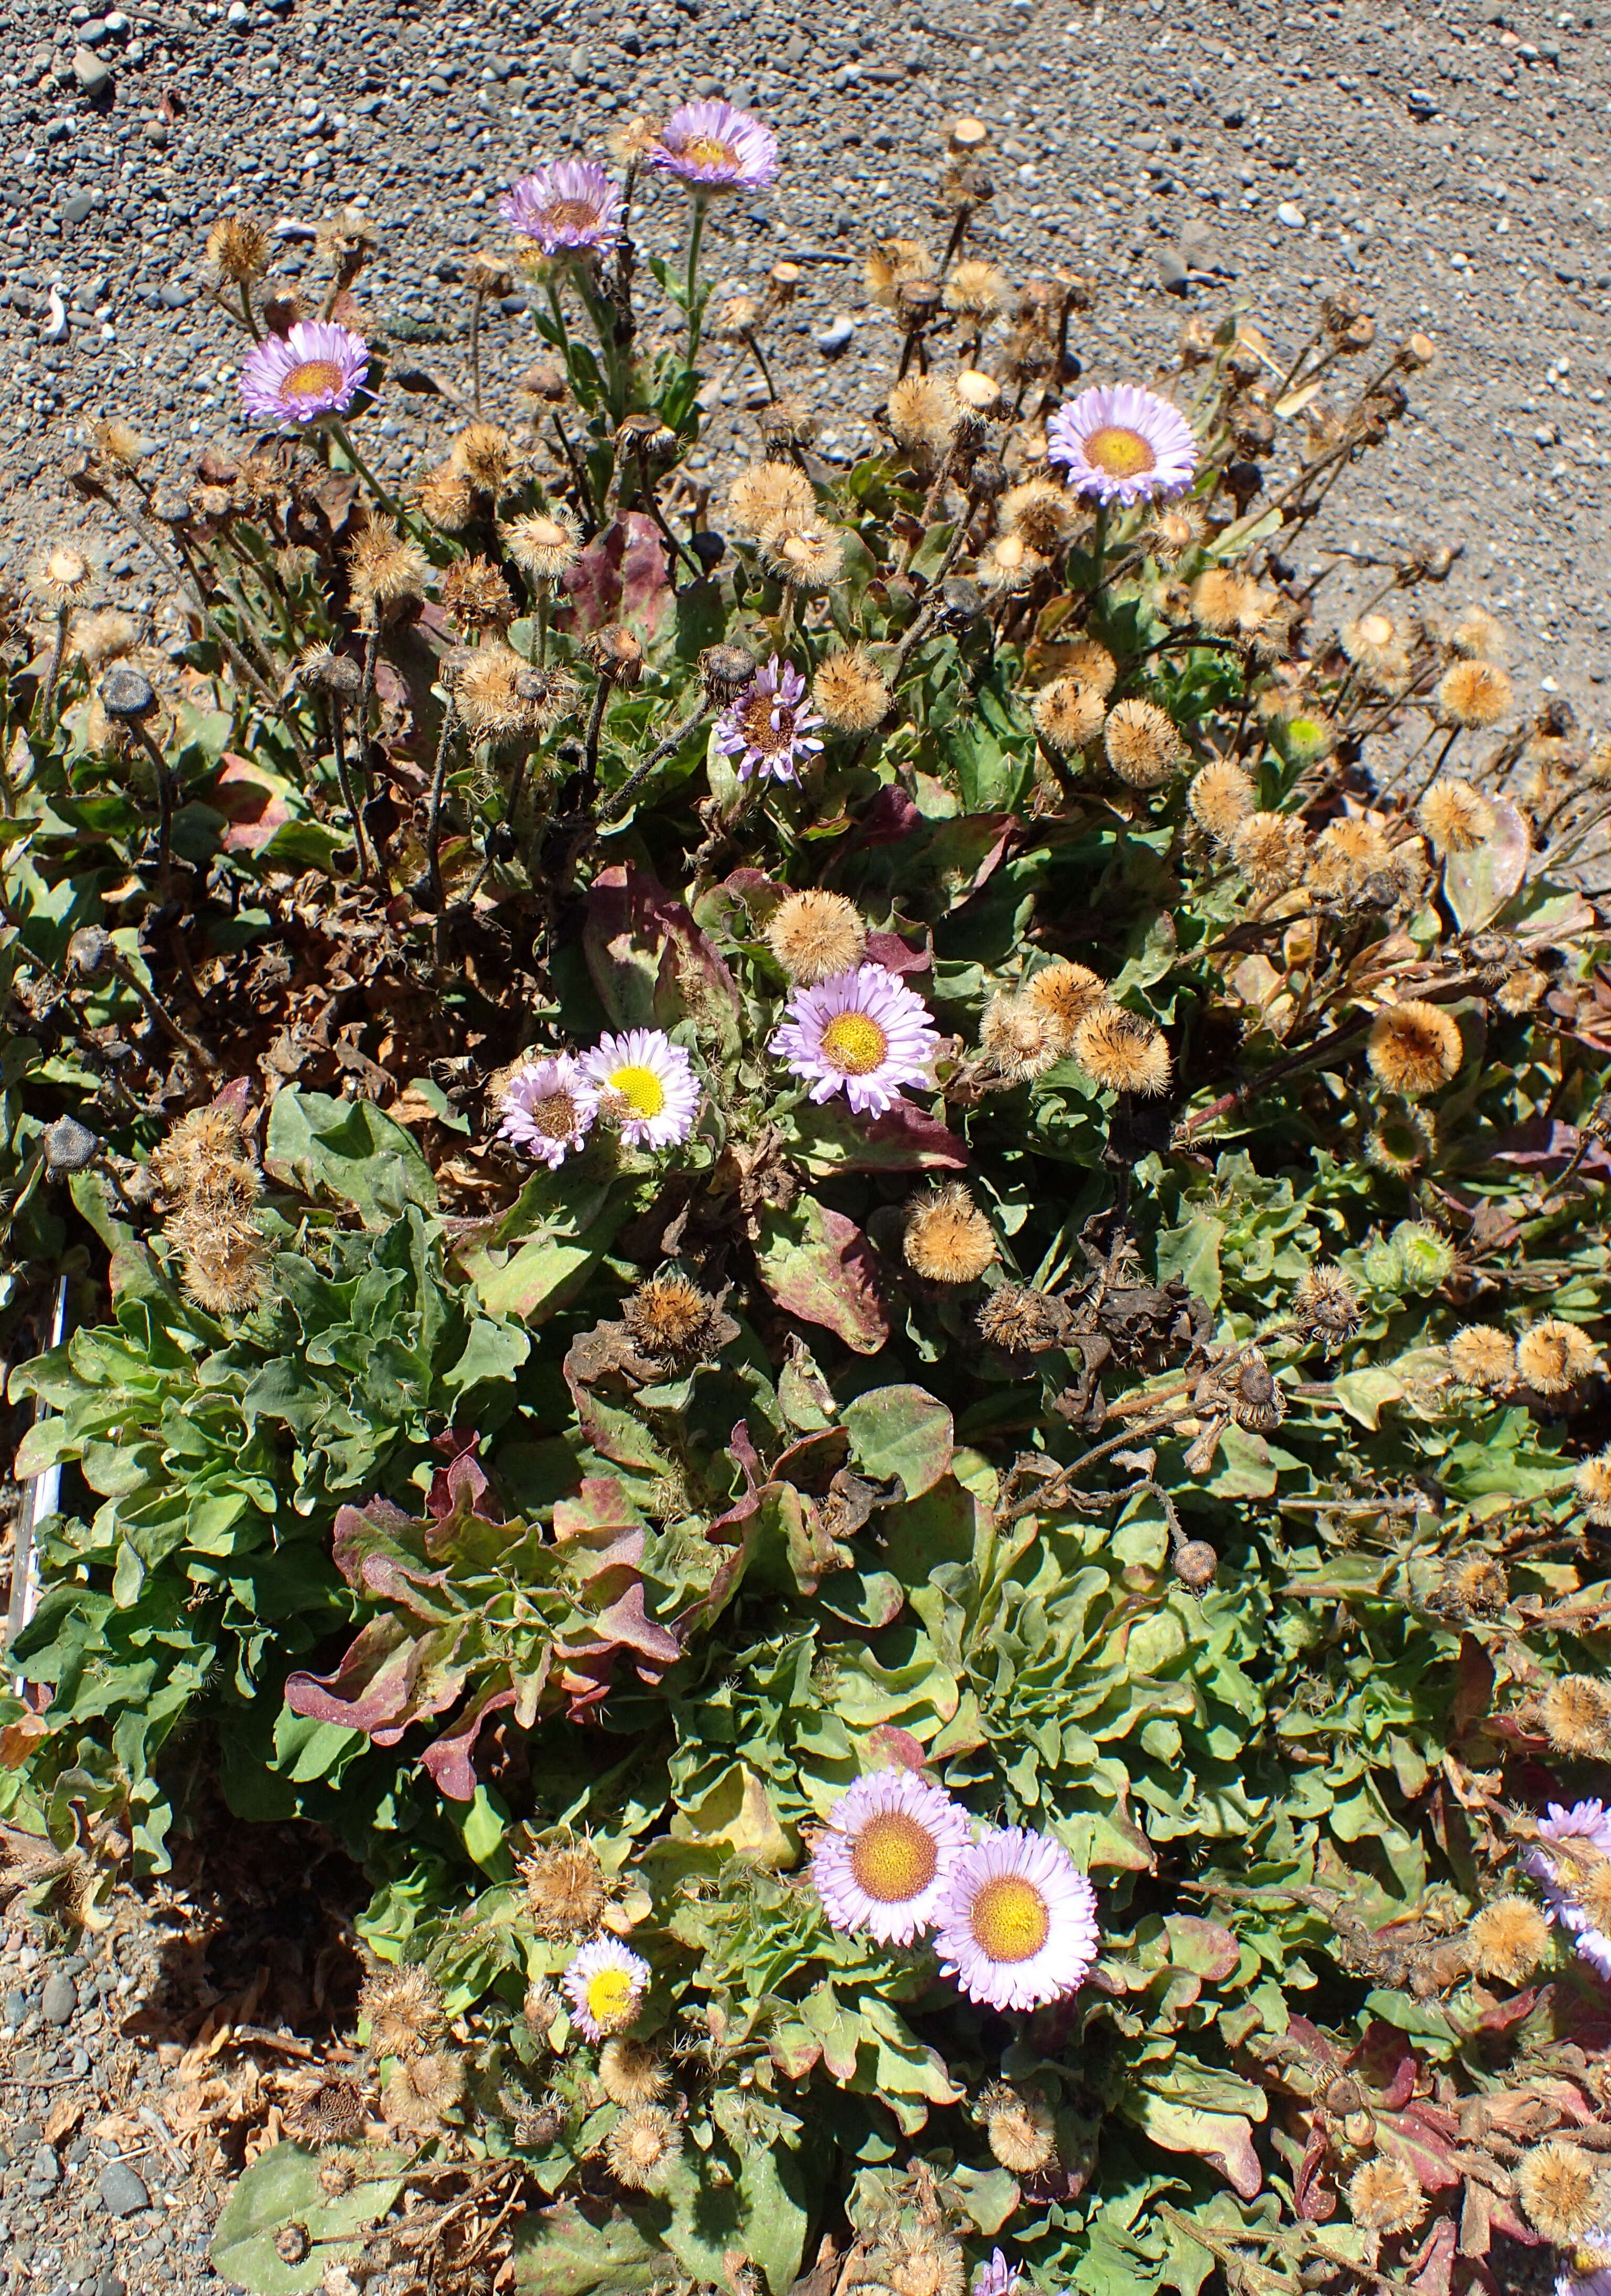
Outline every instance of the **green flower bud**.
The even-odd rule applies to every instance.
[[[1364,1247],[1361,1255],[1362,1270],[1369,1286],[1374,1291],[1401,1295],[1405,1287],[1404,1267],[1395,1245],[1391,1240],[1376,1238]]]
[[[1446,1239],[1427,1223],[1405,1221],[1394,1229],[1390,1241],[1399,1256],[1406,1286],[1425,1294],[1435,1291],[1446,1281],[1454,1265],[1454,1250]]]

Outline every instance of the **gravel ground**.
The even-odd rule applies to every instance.
[[[1335,0],[1302,11],[1256,0],[1022,0],[799,11],[758,0],[542,0],[527,14],[405,0],[210,0],[92,12],[23,4],[0,89],[0,320],[9,332],[12,390],[0,415],[0,545],[21,568],[45,532],[78,521],[61,484],[84,420],[113,410],[169,442],[173,470],[212,439],[239,437],[231,382],[240,341],[208,302],[197,266],[208,224],[242,206],[282,225],[281,272],[295,279],[310,259],[299,226],[353,198],[380,226],[381,254],[364,286],[388,325],[452,386],[465,385],[466,255],[497,237],[497,187],[540,157],[595,143],[601,128],[691,91],[755,103],[778,126],[786,155],[781,184],[752,210],[728,209],[713,236],[722,266],[753,281],[779,255],[807,256],[808,291],[772,338],[781,365],[825,410],[829,452],[849,447],[891,374],[893,329],[861,299],[860,250],[874,231],[936,228],[932,187],[945,121],[965,111],[988,123],[997,193],[975,241],[1012,273],[1061,260],[1094,276],[1100,301],[1077,347],[1095,380],[1133,374],[1165,357],[1185,308],[1250,305],[1278,346],[1297,347],[1324,288],[1353,285],[1391,337],[1427,330],[1445,354],[1416,390],[1418,414],[1353,477],[1327,536],[1368,553],[1424,539],[1466,541],[1453,594],[1481,598],[1513,626],[1524,699],[1563,690],[1592,724],[1611,660],[1606,322],[1611,298],[1603,158],[1611,102],[1611,0],[1566,9],[1521,0]],[[364,428],[383,467],[404,471],[455,427],[453,402],[393,393]],[[494,413],[536,346],[530,317],[516,307],[495,317],[487,352]],[[124,537],[102,531],[109,594],[156,596]],[[650,246],[675,250],[684,209],[668,187],[645,210]],[[724,409],[712,403],[711,452],[723,450]],[[723,392],[741,421],[748,376]]]

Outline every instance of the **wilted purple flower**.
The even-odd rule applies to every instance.
[[[368,371],[368,348],[362,337],[332,321],[298,321],[283,338],[273,334],[254,348],[242,363],[238,388],[246,412],[270,422],[289,420],[307,422],[322,414],[346,412]]]
[[[549,163],[515,182],[498,201],[499,217],[550,256],[583,249],[608,250],[615,245],[622,229],[623,202],[620,192],[598,161],[565,160]]]
[[[1133,385],[1084,390],[1056,411],[1047,425],[1047,459],[1066,465],[1068,485],[1075,493],[1101,501],[1127,504],[1143,497],[1176,496],[1190,485],[1198,460],[1198,444],[1185,419],[1171,402]]]
[[[797,781],[797,758],[813,756],[823,747],[822,741],[808,737],[811,730],[825,721],[805,702],[806,685],[803,674],[774,654],[716,720],[716,745],[729,757],[738,757],[740,781],[758,772],[763,778]]]
[[[672,113],[649,156],[652,165],[675,176],[693,191],[758,190],[772,183],[779,171],[776,135],[751,114],[717,99],[682,104]]]

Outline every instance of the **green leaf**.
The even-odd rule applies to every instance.
[[[592,2221],[574,2202],[523,2216],[516,2228],[511,2261],[513,2285],[526,2296],[591,2296],[594,2290],[610,2291],[610,2296],[642,2296],[666,2270],[665,2250],[648,2239],[634,2218],[614,2208],[598,2222]]]
[[[890,1335],[882,1272],[871,1244],[855,1222],[806,1194],[788,1211],[765,1215],[756,1260],[762,1282],[779,1307],[803,1320],[829,1329],[858,1353],[871,1354],[879,1351]]]
[[[1462,931],[1468,933],[1483,931],[1495,920],[1524,883],[1531,851],[1530,830],[1526,820],[1510,801],[1494,800],[1495,828],[1481,844],[1468,853],[1448,855],[1443,868],[1443,894]]]
[[[356,1210],[366,1229],[389,1226],[409,1203],[434,1210],[438,1193],[429,1168],[410,1133],[369,1103],[340,1101],[292,1088],[279,1093],[271,1108],[265,1164],[270,1177],[315,1200],[323,1194]]]
[[[857,1398],[846,1407],[843,1417],[858,1465],[877,1480],[898,1477],[908,1500],[918,1498],[936,1486],[950,1469],[953,1452],[953,1427],[951,1411],[920,1387],[901,1385],[873,1390]]]
[[[258,2296],[301,2296],[318,2289],[331,2265],[358,2259],[364,2251],[364,2231],[388,2213],[402,2188],[393,2177],[360,2183],[345,2194],[330,2197],[319,2187],[319,2157],[295,2145],[281,2143],[262,2154],[244,2172],[233,2189],[220,2218],[209,2253],[219,2276]],[[305,2226],[312,2245],[301,2263],[286,2264],[275,2251],[274,2234],[293,2223]]]
[[[1226,1233],[1225,1223],[1198,1209],[1182,1227],[1162,1231],[1157,1237],[1156,1267],[1159,1285],[1179,1277],[1192,1293],[1212,1308],[1219,1306],[1222,1297],[1222,1276],[1219,1253],[1221,1242]]]

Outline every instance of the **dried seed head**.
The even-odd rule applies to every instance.
[[[445,619],[458,630],[467,633],[505,628],[516,618],[517,603],[500,570],[482,556],[476,555],[454,562],[442,576],[438,596]]]
[[[1306,873],[1307,887],[1321,899],[1353,900],[1370,889],[1378,895],[1391,899],[1394,888],[1392,852],[1380,828],[1355,818],[1341,818],[1329,824],[1318,840]]]
[[[1491,662],[1502,661],[1509,644],[1508,633],[1498,620],[1479,604],[1468,607],[1451,626],[1448,635],[1450,645],[1462,656]]]
[[[1292,1311],[1304,1334],[1335,1343],[1345,1341],[1358,1330],[1363,1313],[1352,1280],[1337,1266],[1321,1263],[1307,1270],[1294,1293]]]
[[[455,535],[468,525],[475,511],[474,491],[463,474],[448,463],[429,471],[415,488],[415,498],[425,519],[439,531]]]
[[[1266,1433],[1279,1426],[1286,1414],[1285,1400],[1263,1353],[1255,1348],[1239,1365],[1227,1389],[1232,1414],[1238,1425],[1249,1431]]]
[[[94,451],[98,456],[129,472],[135,470],[150,450],[137,433],[126,422],[116,417],[96,422],[92,431]]]
[[[998,1245],[989,1221],[976,1205],[969,1189],[961,1183],[939,1185],[913,1201],[907,1212],[904,1249],[907,1263],[924,1281],[957,1286],[976,1282],[998,1258]]]
[[[131,617],[112,608],[76,617],[70,634],[69,651],[83,661],[93,674],[114,660],[123,660],[134,653],[139,644],[139,629]]]
[[[1219,843],[1230,843],[1241,824],[1254,813],[1256,794],[1251,778],[1239,767],[1227,759],[1206,765],[1193,776],[1187,791],[1188,808],[1203,830]]]
[[[1101,732],[1107,713],[1104,697],[1097,688],[1077,676],[1059,676],[1043,688],[1032,702],[1031,714],[1041,740],[1048,750],[1057,755],[1067,755],[1087,748]]]
[[[1034,550],[1047,559],[1053,559],[1075,539],[1084,523],[1077,498],[1063,487],[1046,480],[1034,480],[1010,489],[1002,498],[997,512],[1002,530],[1018,536]]]
[[[817,434],[818,420],[813,410],[797,395],[786,393],[758,410],[755,419],[768,455],[787,456],[793,449],[810,445]]]
[[[1087,1014],[1108,1003],[1108,984],[1089,968],[1068,960],[1058,960],[1036,972],[1024,986],[1022,1000],[1039,1010],[1055,1031],[1060,1054],[1072,1048],[1075,1031]]]
[[[1436,855],[1461,854],[1476,849],[1492,835],[1496,822],[1492,805],[1469,784],[1455,777],[1444,775],[1433,782],[1417,808],[1417,817]]]
[[[812,682],[813,702],[829,725],[846,733],[858,734],[871,731],[881,723],[889,711],[892,693],[868,654],[859,648],[830,653],[820,665]]]
[[[1552,1680],[1543,1695],[1540,1710],[1545,1734],[1556,1752],[1589,1759],[1603,1759],[1611,1748],[1611,1685],[1595,1677],[1574,1674]]]
[[[1279,592],[1226,569],[1212,568],[1198,575],[1190,590],[1191,611],[1199,626],[1209,633],[1254,640],[1285,624],[1290,614]]]
[[[496,423],[479,421],[470,422],[454,439],[449,454],[449,466],[467,481],[475,491],[495,496],[508,491],[519,471],[520,458],[508,432]]]
[[[1479,1549],[1454,1559],[1445,1573],[1444,1593],[1459,1610],[1484,1616],[1499,1616],[1509,1601],[1509,1581],[1502,1566],[1494,1558]]]
[[[1411,2232],[1421,2223],[1426,2212],[1426,2195],[1411,2168],[1401,2158],[1394,2154],[1366,2161],[1353,2172],[1348,2185],[1349,2206],[1355,2223],[1370,2230],[1389,2235]]]
[[[1168,1091],[1171,1076],[1171,1055],[1162,1031],[1149,1020],[1117,1004],[1105,1004],[1088,1013],[1076,1027],[1073,1045],[1074,1057],[1100,1089],[1154,1098]]]
[[[1519,967],[1506,976],[1495,992],[1494,1000],[1501,1011],[1511,1016],[1519,1016],[1535,1010],[1549,988],[1550,977],[1539,968],[1531,964]]]
[[[1551,2139],[1536,2146],[1524,2157],[1516,2171],[1517,2189],[1528,2218],[1544,2238],[1560,2246],[1587,2238],[1609,2213],[1606,2172],[1601,2163],[1580,2145]]]
[[[36,562],[30,573],[30,586],[42,600],[59,608],[78,603],[92,587],[92,568],[84,554],[70,545],[59,544],[46,551]]]
[[[1601,788],[1611,786],[1611,735],[1604,735],[1592,745],[1584,764],[1585,775],[1591,783]]]
[[[966,2284],[966,2263],[960,2244],[945,2233],[922,2228],[897,2233],[887,2243],[883,2253],[882,2277],[897,2296],[961,2296]]]
[[[983,2094],[981,2107],[988,2145],[995,2160],[1015,2177],[1033,2177],[1047,2168],[1057,2157],[1055,2116],[1043,2097],[1034,2093],[1018,2091],[1005,2084],[994,2084]]]
[[[929,250],[918,240],[894,235],[876,242],[864,262],[864,283],[869,299],[888,308],[895,308],[901,286],[932,279],[936,266]]]
[[[453,682],[452,691],[459,717],[472,739],[490,743],[534,735],[541,729],[534,706],[524,691],[529,672],[524,659],[500,643],[487,643],[471,651],[462,663]]]
[[[1183,1541],[1175,1549],[1173,1557],[1173,1568],[1177,1578],[1191,1592],[1201,1593],[1213,1583],[1217,1571],[1219,1557],[1215,1550],[1206,1541]]]
[[[257,219],[241,215],[222,218],[213,225],[206,238],[204,258],[207,267],[216,275],[242,287],[266,276],[272,250],[269,233]]]
[[[380,2101],[381,2115],[388,2126],[421,2135],[432,2135],[462,2098],[466,2087],[466,2072],[462,2059],[443,2051],[402,2059],[396,2065]]]
[[[1450,1365],[1456,1377],[1464,1384],[1489,1391],[1502,1391],[1513,1384],[1517,1375],[1516,1349],[1508,1334],[1489,1324],[1467,1325],[1452,1335],[1447,1346]]]
[[[764,541],[782,529],[809,523],[815,516],[815,498],[809,480],[793,463],[768,461],[739,471],[730,485],[728,501],[730,523],[739,534]]]
[[[890,391],[887,409],[887,426],[899,445],[925,465],[939,461],[958,434],[965,412],[954,387],[946,378],[912,373],[896,383]]]
[[[1032,1287],[1006,1283],[989,1292],[978,1308],[974,1320],[985,1341],[1010,1355],[1040,1353],[1059,1345],[1063,1320],[1054,1302]]]
[[[622,1315],[636,1347],[644,1354],[669,1362],[688,1362],[707,1353],[716,1342],[719,1303],[683,1275],[671,1273],[657,1276],[640,1285],[625,1304]]]
[[[966,258],[954,265],[944,285],[944,306],[952,312],[978,321],[987,321],[1005,308],[1009,291],[1006,279],[997,266],[985,260]]]
[[[581,523],[567,507],[558,504],[547,510],[518,518],[501,530],[505,549],[521,571],[533,581],[557,582],[576,563],[582,548]]]
[[[1298,816],[1270,811],[1255,811],[1248,815],[1233,832],[1231,840],[1231,857],[1256,893],[1267,895],[1291,890],[1302,878],[1307,856],[1305,826]]]
[[[1442,676],[1435,692],[1445,718],[1456,726],[1481,729],[1493,726],[1507,714],[1512,704],[1513,692],[1509,676],[1495,665],[1476,658],[1454,663]]]
[[[1142,542],[1164,568],[1173,569],[1200,548],[1206,537],[1206,519],[1201,505],[1191,502],[1163,503],[1155,509]]]
[[[774,956],[792,983],[808,986],[855,969],[866,956],[867,937],[865,922],[853,903],[840,893],[808,889],[786,895],[766,923],[765,937]]]
[[[184,1116],[151,1155],[151,1171],[162,1197],[184,1209],[203,1207],[213,1212],[233,1210],[244,1215],[251,1211],[260,1189],[260,1176],[247,1150],[241,1116],[232,1105],[215,1103]]]
[[[982,418],[996,414],[1001,411],[1002,393],[1001,386],[994,377],[973,368],[964,368],[958,371],[953,379],[953,385],[962,406],[970,415]]]
[[[1537,1394],[1548,1397],[1566,1393],[1599,1368],[1599,1359],[1592,1343],[1578,1327],[1560,1318],[1547,1317],[1532,1325],[1517,1341],[1516,1357],[1518,1374]]]
[[[1025,996],[997,995],[991,999],[981,1021],[979,1046],[1002,1079],[1015,1084],[1042,1074],[1054,1065],[1067,1048],[1067,1036],[1040,1004]]]
[[[817,592],[836,584],[843,569],[844,545],[836,529],[814,517],[799,522],[779,525],[765,537],[762,554],[768,570],[776,579],[804,592]]]
[[[359,2135],[368,2117],[368,2101],[364,2089],[353,2080],[337,2076],[325,2078],[297,2104],[292,2118],[296,2132],[316,2144],[338,2142]]]
[[[1600,1527],[1611,1526],[1611,1447],[1580,1463],[1574,1476],[1574,1491],[1583,1505],[1588,1521]]]
[[[281,2226],[274,2236],[274,2246],[276,2256],[288,2266],[294,2266],[302,2262],[309,2254],[311,2244],[307,2225],[298,2222],[291,2222]]]
[[[364,610],[389,606],[408,598],[423,598],[430,574],[429,562],[416,542],[403,536],[390,521],[375,518],[352,545],[348,558],[350,587],[356,603]]]
[[[1031,547],[1020,534],[1007,534],[995,537],[976,562],[976,578],[980,590],[993,599],[1018,595],[1046,568],[1047,561]]]
[[[600,2083],[610,2102],[628,2108],[657,2103],[666,2094],[669,2085],[668,2074],[652,2045],[628,2036],[607,2039],[600,2053],[599,2070]]]
[[[1345,657],[1355,665],[1368,683],[1390,690],[1402,685],[1409,675],[1410,659],[1402,634],[1393,618],[1377,609],[1343,624],[1337,638]]]
[[[1131,699],[1119,702],[1108,716],[1104,732],[1104,748],[1112,770],[1129,785],[1141,790],[1160,786],[1177,769],[1186,751],[1177,728],[1163,709],[1141,699]]]
[[[609,1891],[603,1868],[590,1842],[552,1844],[515,1860],[526,1893],[527,1913],[537,1935],[552,1940],[593,1936],[609,1901]]]
[[[1444,1086],[1457,1074],[1463,1054],[1460,1029],[1447,1010],[1419,1000],[1411,999],[1383,1010],[1373,1023],[1368,1038],[1367,1056],[1371,1070],[1385,1088],[1408,1098],[1420,1098]]]
[[[358,2014],[370,2027],[370,2050],[372,2056],[406,2058],[429,2049],[445,2030],[446,2014],[441,1993],[436,1980],[422,1965],[409,1964],[379,1970],[365,1980],[359,1997]]]
[[[623,2112],[606,2139],[603,2149],[609,2171],[622,2185],[635,2191],[657,2191],[683,2152],[683,2136],[671,2112],[650,2103]]]

